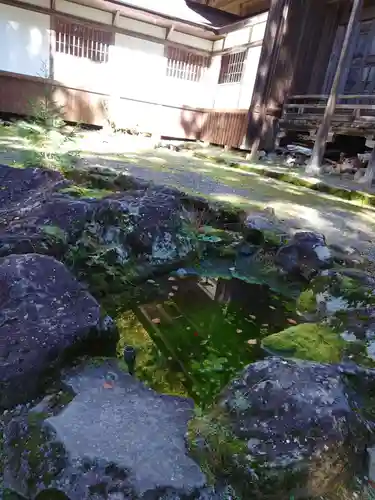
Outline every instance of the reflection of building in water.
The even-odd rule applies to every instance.
[[[239,319],[254,316],[257,324],[271,323],[275,325],[275,329],[284,325],[285,317],[285,311],[281,299],[274,299],[274,294],[268,287],[256,284],[252,284],[235,278],[231,279],[215,278],[188,279],[178,282],[178,289],[173,291],[173,296],[165,296],[166,300],[161,300],[145,304],[138,308],[139,313],[148,324],[157,329],[162,325],[180,323],[199,330],[199,326],[194,323],[195,312],[206,310],[206,327],[209,322],[208,317],[215,317],[216,322],[220,316],[223,320],[229,315],[237,317]]]

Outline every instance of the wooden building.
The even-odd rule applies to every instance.
[[[142,131],[170,137],[200,139],[220,144],[238,147],[244,146],[248,122],[248,111],[252,98],[267,19],[267,12],[245,18],[188,0],[65,0],[0,0],[0,113],[23,115],[30,113],[30,101],[36,101],[52,89],[55,101],[64,108],[66,120],[102,126],[110,122],[121,128],[137,128]]]
[[[207,0],[209,4],[234,14],[249,15],[268,10],[268,21],[250,111],[246,146],[253,149],[254,157],[259,146],[272,149],[277,132],[281,130],[290,135],[308,137],[315,142],[312,163],[318,165],[322,160],[327,141],[354,146],[352,149],[362,153],[366,140],[368,145],[373,144],[375,129],[375,5],[374,0]]]

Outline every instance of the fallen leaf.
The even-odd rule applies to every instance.
[[[161,321],[160,318],[154,318],[150,321],[152,321],[152,323],[156,324],[160,324]]]
[[[297,325],[297,323],[294,319],[288,318],[287,321],[288,323],[293,325]]]

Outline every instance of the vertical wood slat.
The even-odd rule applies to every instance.
[[[246,133],[248,122],[248,110],[207,110],[201,132],[201,138],[206,141],[215,144],[238,148],[242,146]]]

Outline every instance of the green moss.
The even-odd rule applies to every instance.
[[[297,309],[302,312],[305,313],[311,313],[309,314],[315,313],[317,309],[316,298],[314,291],[311,289],[302,292],[297,301]]]
[[[231,483],[235,486],[238,469],[242,467],[246,467],[248,450],[246,442],[241,440],[234,435],[229,426],[222,417],[218,417],[213,414],[202,415],[198,413],[189,423],[186,438],[189,451],[197,461],[201,467],[207,478],[209,483],[214,484],[216,477],[225,478],[231,478]]]
[[[69,187],[61,189],[60,192],[65,193],[77,198],[92,198],[101,199],[114,193],[110,190],[104,189],[93,189],[81,186],[69,186]]]
[[[271,335],[263,340],[263,346],[275,353],[281,353],[285,352],[294,357],[306,360],[327,363],[335,363],[340,362],[345,346],[345,341],[333,330],[328,327],[319,324],[307,323],[291,327],[278,333]]]

